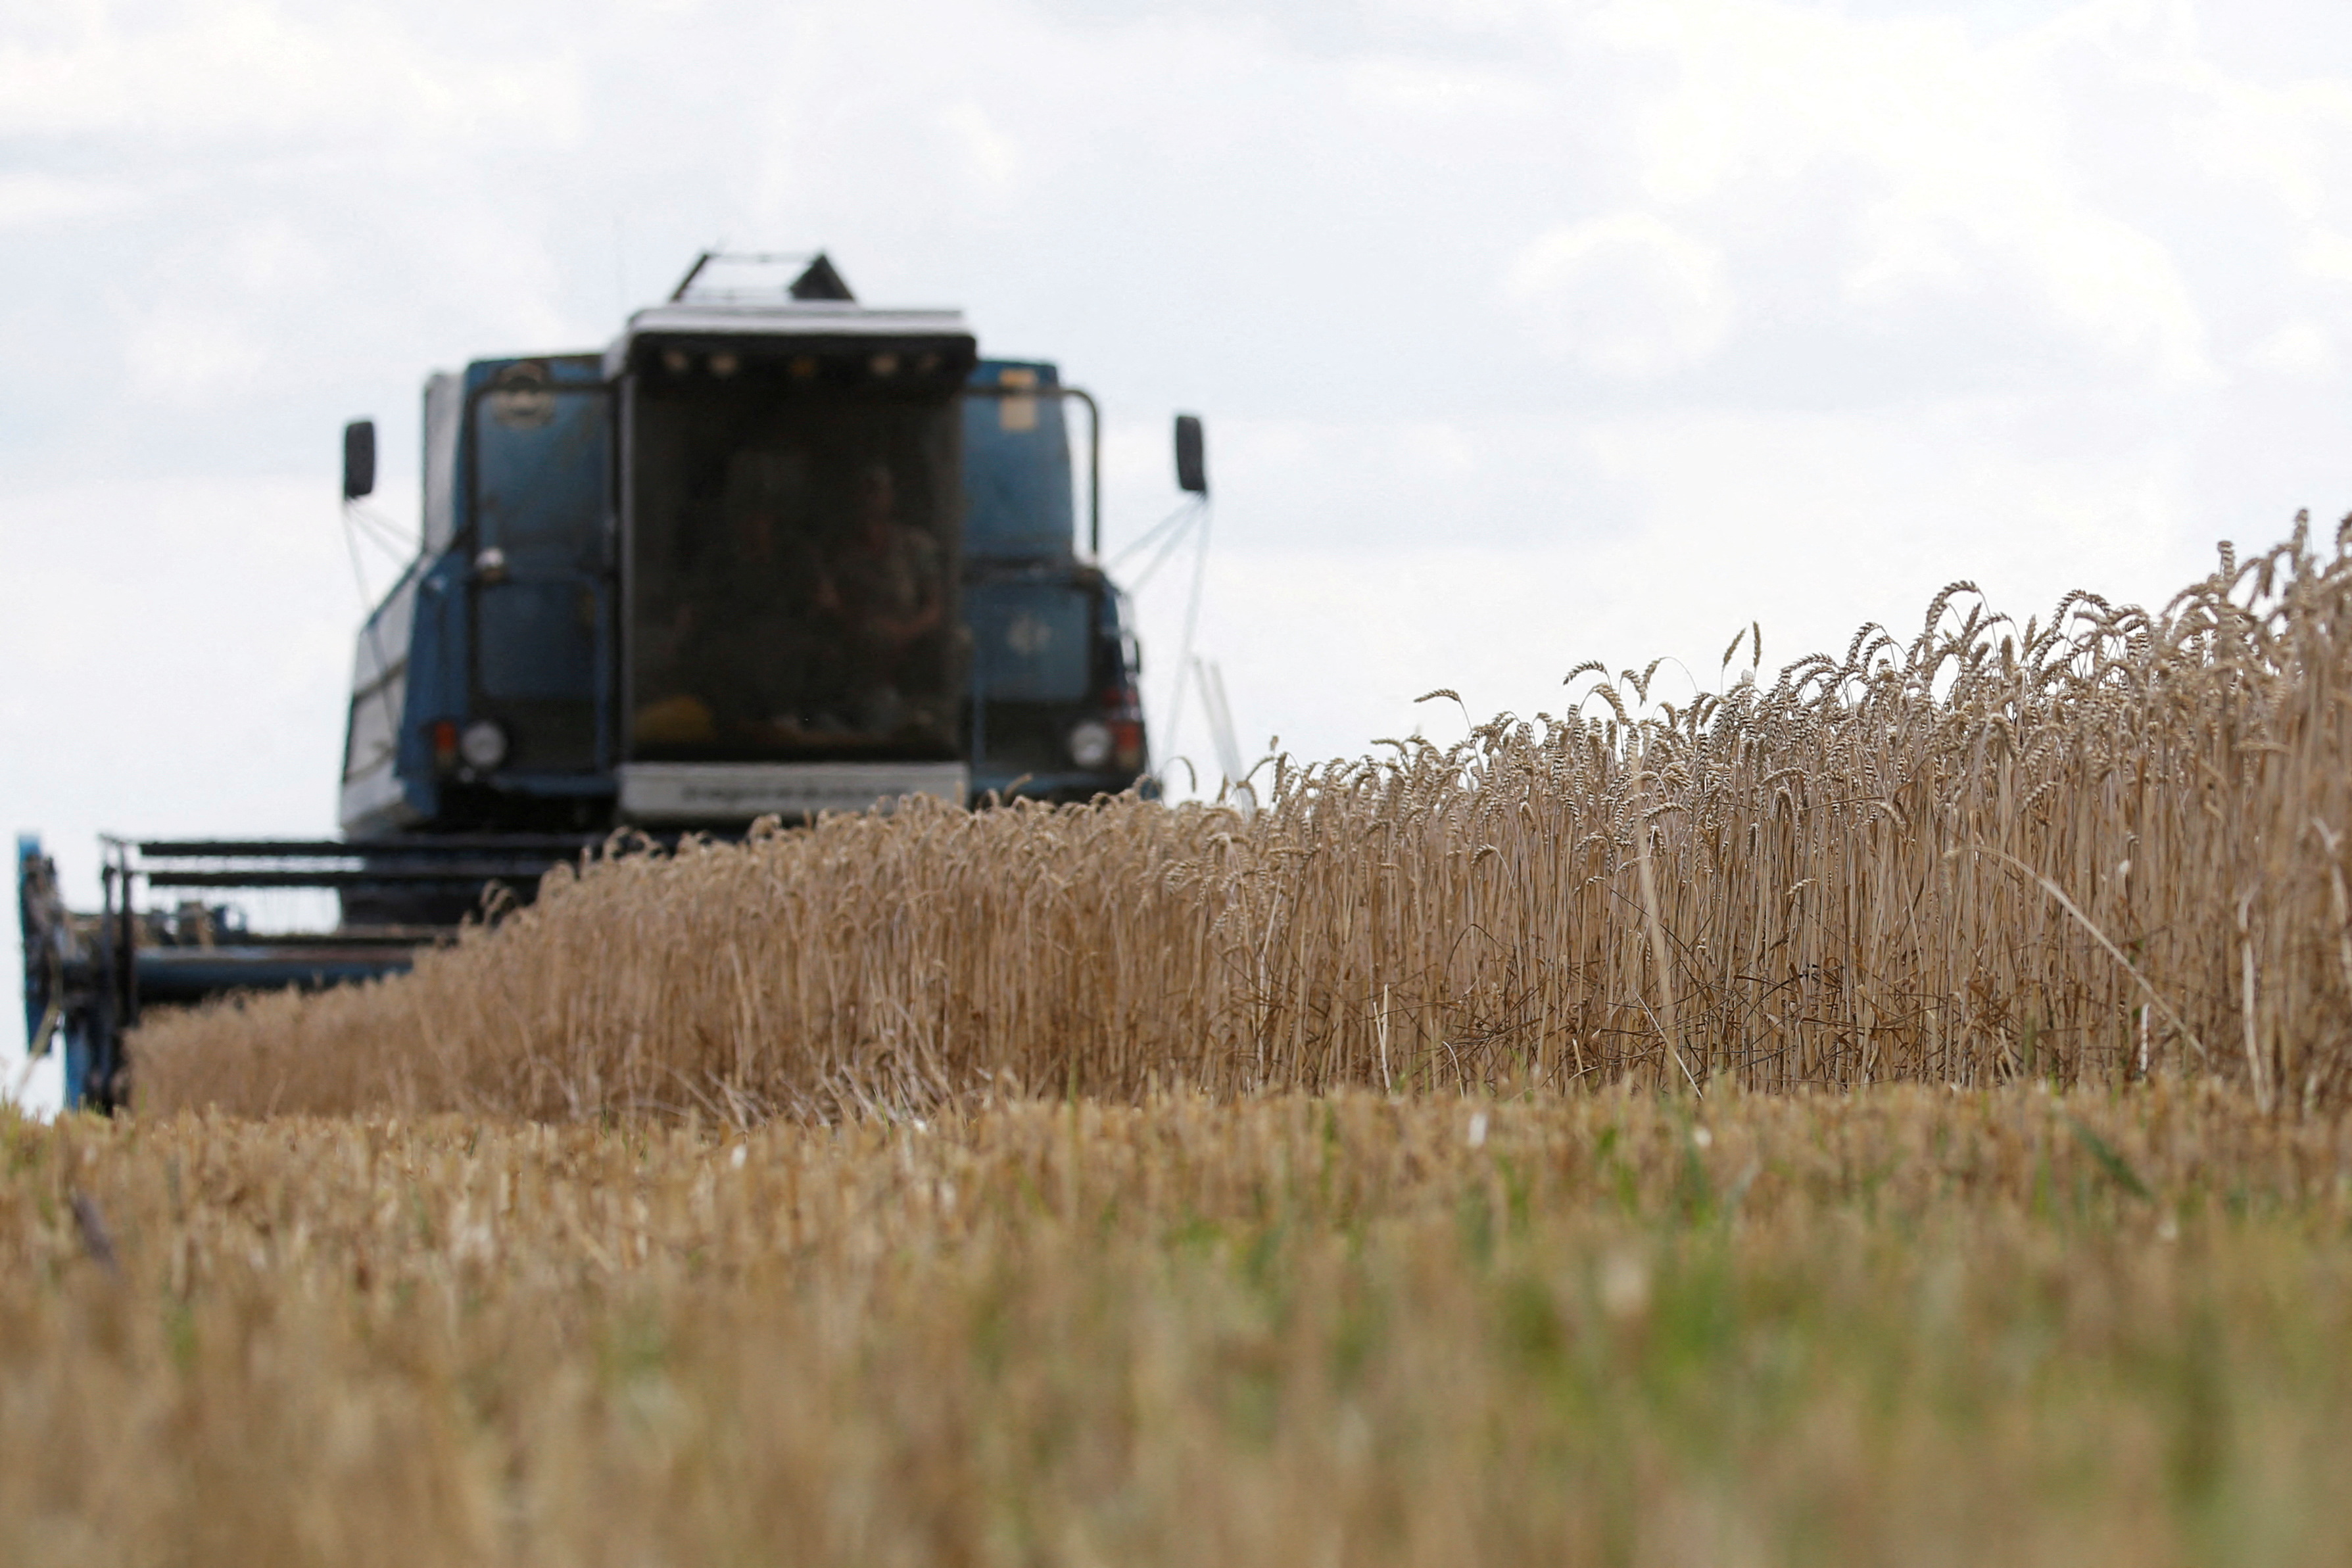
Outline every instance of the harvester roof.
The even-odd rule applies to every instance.
[[[620,338],[606,350],[603,371],[609,379],[627,369],[635,348],[644,340],[775,339],[780,349],[790,340],[960,340],[968,351],[973,338],[961,312],[944,309],[876,309],[851,303],[789,300],[763,302],[670,302],[635,312]]]
[[[971,333],[961,311],[943,308],[874,308],[860,304],[822,252],[807,259],[763,255],[730,256],[706,252],[688,273],[668,301],[633,313],[622,335],[606,352],[604,370],[609,378],[626,369],[637,344],[647,339],[699,340],[758,339],[800,340],[933,340],[953,341],[964,354],[971,350]],[[717,269],[736,262],[757,267],[806,259],[805,268],[784,288],[731,288],[719,285]]]

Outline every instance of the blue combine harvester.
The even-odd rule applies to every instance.
[[[637,312],[606,351],[481,361],[426,383],[421,550],[358,635],[335,841],[106,841],[100,910],[69,911],[37,839],[18,840],[18,886],[28,1039],[36,1055],[63,1043],[68,1104],[117,1107],[130,1093],[122,1037],[144,1009],[237,990],[318,987],[399,971],[501,889],[527,898],[540,875],[629,828],[649,838],[738,833],[766,815],[793,821],[923,794],[969,805],[992,796],[1077,801],[1152,785],[1138,689],[1140,656],[1125,597],[1099,568],[1099,413],[1047,362],[982,360],[960,314],[861,307],[821,254],[780,289],[719,292],[703,280],[719,258],[706,254],[667,302]],[[332,931],[256,933],[224,891],[331,889],[342,915]],[[1090,521],[1079,553],[1066,413],[1072,402],[1088,409]],[[348,504],[374,489],[373,424],[346,428],[343,489]],[[1178,420],[1179,484],[1204,495],[1198,421]]]

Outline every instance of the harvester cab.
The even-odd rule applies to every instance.
[[[796,821],[925,795],[965,805],[1017,795],[1068,802],[1153,785],[1138,690],[1140,657],[1126,598],[1100,568],[1100,413],[1046,361],[984,359],[960,313],[865,307],[827,258],[704,255],[667,300],[635,313],[606,350],[482,360],[425,384],[420,550],[356,636],[336,841],[108,841],[104,909],[89,916],[66,911],[37,841],[19,844],[27,1015],[37,1047],[64,1041],[74,1099],[119,1103],[127,1085],[121,1038],[144,1006],[243,988],[319,986],[396,970],[482,905],[493,884],[527,897],[539,874],[626,828],[652,837],[742,831],[762,816]],[[294,887],[332,890],[342,915],[333,931],[254,935],[227,903],[154,915],[153,893]],[[375,430],[361,420],[343,433],[345,504],[374,490]],[[1088,528],[1079,549],[1068,413],[1087,410]]]
[[[605,353],[480,361],[426,388],[425,551],[359,637],[341,823],[354,839],[406,831],[739,827],[763,814],[796,819],[920,793],[963,802],[991,791],[1078,800],[1148,780],[1131,632],[1123,598],[1091,561],[1100,534],[1097,497],[1087,558],[1076,552],[1066,404],[1094,405],[1046,363],[982,361],[960,315],[861,307],[821,255],[783,291],[697,288],[724,257],[704,256],[667,302],[636,313]]]

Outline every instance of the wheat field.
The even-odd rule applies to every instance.
[[[1634,1089],[1497,1102],[1379,1094],[974,1104],[924,1123],[774,1121],[746,1134],[686,1120],[584,1124],[179,1116],[0,1126],[0,1560],[26,1568],[246,1565],[1070,1564],[1543,1564],[2333,1563],[2352,1552],[2339,1470],[2352,1436],[2352,1119],[2263,1113],[2245,1090],[2158,1083],[2115,1093],[2024,1088],[1664,1097]]]
[[[0,1561],[42,1565],[1282,1564],[2336,1563],[2352,1555],[2336,1458],[2352,1448],[2352,558],[2302,528],[2149,612],[2080,594],[2019,627],[1955,584],[1907,637],[1866,626],[1846,651],[1763,674],[1759,629],[1727,652],[1720,691],[1676,704],[1646,671],[1576,671],[1558,713],[1494,719],[1456,747],[1388,741],[1376,758],[1261,770],[1262,808],[1120,800],[966,813],[927,803],[662,853],[621,839],[393,981],[154,1015],[133,1037],[134,1114],[0,1124]]]
[[[2288,543],[2217,571],[2154,612],[2074,593],[2044,622],[1995,617],[1965,583],[1939,593],[1908,637],[1865,625],[1846,649],[1758,677],[1760,630],[1727,652],[1724,688],[1677,706],[1643,672],[1576,671],[1559,714],[1496,717],[1455,747],[1388,741],[1375,758],[1261,769],[1264,810],[1122,800],[968,813],[930,803],[667,854],[614,851],[549,878],[535,904],[381,986],[230,1003],[149,1023],[132,1040],[135,1092],[149,1110],[461,1112],[544,1119],[661,1113],[747,1124],[775,1115],[920,1114],[981,1094],[1076,1094],[1128,1103],[1156,1091],[1555,1092],[1622,1083],[1686,1092],[1887,1083],[2111,1085],[2168,1073],[2238,1084],[2261,1106],[2331,1107],[2352,1087],[2352,913],[2345,883],[2352,813],[2352,560],[2299,524]]]

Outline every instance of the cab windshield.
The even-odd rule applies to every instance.
[[[647,759],[707,760],[954,757],[961,693],[957,606],[959,476],[958,419],[951,388],[877,384],[870,350],[847,365],[805,357],[761,361],[673,351],[635,387],[629,433],[629,706],[632,755]]]

